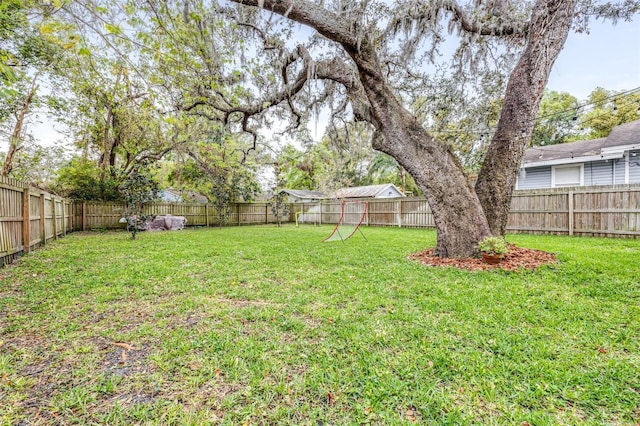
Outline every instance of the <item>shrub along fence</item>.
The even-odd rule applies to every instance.
[[[514,192],[507,228],[511,232],[546,234],[626,237],[640,237],[640,185],[622,185],[611,187],[586,187]],[[0,178],[0,262],[6,263],[22,252],[26,252],[72,230],[76,231],[125,228],[119,221],[124,211],[124,203],[80,202],[73,203],[40,190],[9,179]],[[368,199],[369,207],[363,225],[426,228],[436,227],[433,215],[425,198],[398,198],[394,199]],[[152,203],[145,207],[147,214],[184,216],[188,219],[187,226],[213,227],[219,225],[219,217],[213,205],[190,203]],[[320,203],[291,203],[289,217],[284,218],[282,222],[298,222],[308,224],[336,224],[341,215],[341,201],[329,201]],[[226,226],[276,224],[277,218],[272,214],[270,202],[232,204]]]
[[[0,266],[10,262],[21,253],[29,251],[67,233],[71,228],[70,204],[67,200],[14,180],[0,176]]]

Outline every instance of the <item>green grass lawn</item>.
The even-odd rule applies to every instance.
[[[358,234],[345,243],[319,243],[332,229],[328,227],[263,226],[140,234],[135,242],[126,233],[74,234],[23,258],[15,265],[0,271],[0,424],[230,424],[340,425],[345,424],[609,424],[632,425],[640,421],[640,241],[542,236],[509,236],[509,241],[525,247],[556,252],[561,263],[531,272],[473,272],[426,267],[406,259],[409,254],[436,244],[434,231],[387,228],[364,228],[368,243]]]

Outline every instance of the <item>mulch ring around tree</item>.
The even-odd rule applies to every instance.
[[[527,270],[533,270],[543,265],[554,264],[558,262],[554,254],[539,250],[523,248],[513,245],[509,245],[509,250],[499,264],[493,265],[488,264],[481,258],[441,258],[434,255],[435,249],[433,248],[409,255],[409,259],[419,261],[423,264],[428,266],[451,267],[472,271],[488,270],[499,269],[508,271]]]

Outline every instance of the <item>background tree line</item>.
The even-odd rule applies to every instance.
[[[504,112],[513,102],[507,84],[514,76],[525,45],[538,44],[535,14],[543,10],[543,2],[502,1],[457,2],[399,1],[394,11],[381,4],[341,2],[330,5],[304,1],[279,12],[280,4],[263,14],[264,2],[237,4],[195,0],[53,0],[6,0],[0,6],[0,125],[2,174],[24,180],[75,199],[121,200],[129,178],[142,172],[157,185],[205,193],[213,203],[254,199],[262,190],[283,187],[331,190],[338,187],[392,182],[410,193],[432,195],[429,180],[419,178],[418,168],[398,164],[405,156],[400,149],[394,153],[381,115],[376,118],[372,92],[362,74],[378,66],[389,98],[398,104],[424,131],[421,144],[455,156],[450,171],[462,177],[481,174],[488,150],[522,134],[530,146],[604,137],[615,125],[637,119],[638,91],[618,93],[597,87],[585,101],[567,93],[545,92],[521,130],[511,128],[504,137]],[[546,7],[572,8],[571,27],[583,32],[593,17],[612,20],[631,19],[640,7],[636,1],[602,4],[579,0],[570,4],[551,2]],[[39,146],[33,132],[40,121],[54,122],[64,136],[64,144]],[[289,13],[302,6],[340,22],[352,22],[334,34],[320,20],[296,18]],[[448,63],[435,60],[441,42],[452,35],[456,26],[460,45]],[[309,138],[309,127],[326,121],[326,132],[319,142]],[[300,22],[318,30],[301,44]]]

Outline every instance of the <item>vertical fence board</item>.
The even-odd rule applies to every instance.
[[[30,228],[30,188],[28,187],[23,190],[22,196],[22,218],[23,226],[21,246],[23,251],[27,253],[30,252],[31,242],[30,235],[31,237]]]
[[[29,224],[28,222],[29,230],[29,247],[39,246],[42,242],[40,236],[40,219],[41,221],[40,212],[40,194],[31,192],[29,198]]]
[[[515,191],[511,203],[507,227],[510,232],[640,237],[640,185],[621,185],[617,186],[525,191]],[[95,202],[73,203],[11,179],[0,178],[0,264],[8,263],[23,251],[27,251],[74,230],[111,229],[125,227],[119,221],[126,209],[123,203],[105,203]],[[397,199],[368,199],[369,206],[365,224],[375,226],[435,227],[433,215],[425,198],[401,198]],[[218,226],[220,218],[215,206],[195,203],[151,203],[145,207],[146,214],[183,216],[187,218],[187,226]],[[295,221],[297,215],[300,223],[317,224],[336,224],[341,218],[341,200],[332,200],[319,203],[298,203],[291,206],[291,214],[282,221]],[[238,203],[232,205],[225,225],[245,225],[272,224],[277,222],[268,202],[254,203]]]

